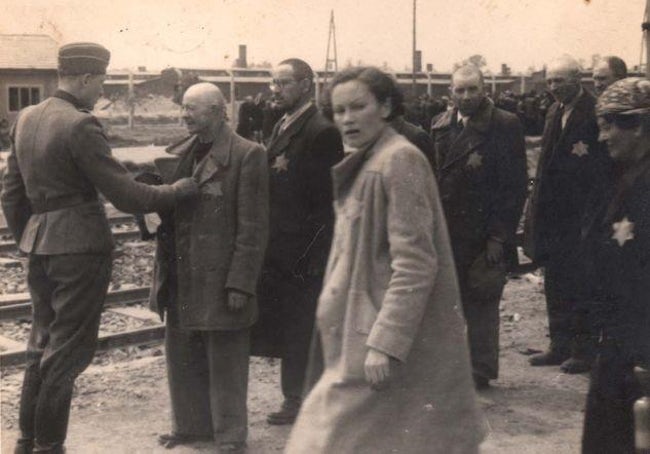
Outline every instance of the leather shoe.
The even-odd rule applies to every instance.
[[[43,444],[35,443],[32,453],[37,454],[35,453],[46,454],[65,454],[66,450],[62,443],[51,443]]]
[[[189,444],[197,442],[213,441],[213,435],[197,435],[185,434],[171,433],[169,434],[163,434],[158,437],[158,443],[162,446],[167,449],[171,449],[178,445]]]
[[[591,370],[591,362],[581,359],[571,357],[565,361],[561,364],[560,368],[564,373],[571,374],[578,374],[587,372]]]
[[[218,451],[219,454],[241,454],[245,452],[246,448],[246,442],[223,442],[219,444]]]
[[[270,413],[267,417],[267,423],[273,425],[281,425],[292,424],[296,418],[300,408],[300,404],[287,403],[286,400],[282,407],[278,412]]]
[[[16,445],[14,449],[14,454],[32,454],[34,447],[34,440],[29,438],[22,438],[22,437],[17,440]]]
[[[542,366],[559,365],[569,358],[569,355],[564,355],[557,352],[551,350],[540,354],[534,355],[530,357],[529,362],[531,366]]]

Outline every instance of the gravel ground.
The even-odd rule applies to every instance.
[[[541,277],[536,273],[508,281],[501,306],[501,332],[500,376],[492,387],[478,395],[490,428],[490,434],[482,449],[483,454],[567,454],[579,452],[584,402],[588,379],[586,375],[571,376],[560,373],[559,368],[532,368],[527,364],[528,355],[547,346],[547,327]],[[170,430],[170,413],[163,352],[160,346],[145,349],[134,347],[98,355],[93,364],[77,381],[67,445],[69,453],[107,453],[143,454],[167,452],[156,445],[156,436]],[[252,357],[249,387],[249,454],[281,453],[290,428],[268,426],[264,420],[267,413],[276,409],[281,400],[278,362]],[[21,377],[20,369],[4,371],[1,384],[2,436],[2,453],[10,453],[17,434],[16,419]],[[213,444],[205,443],[174,449],[175,453],[214,452]]]

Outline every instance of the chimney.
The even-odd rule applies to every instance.
[[[238,57],[236,66],[242,68],[247,68],[247,46],[245,45],[239,45],[239,55]]]

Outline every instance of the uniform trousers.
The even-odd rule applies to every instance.
[[[27,348],[27,361],[20,403],[19,423],[23,439],[34,439],[41,445],[61,443],[65,441],[74,382],[77,376],[87,368],[95,354],[100,319],[111,275],[112,259],[110,254],[83,254],[37,255],[33,254],[29,256],[28,283],[33,305],[33,321]]]
[[[190,330],[180,328],[173,310],[169,310],[165,342],[168,378],[172,411],[172,430],[175,434],[214,438],[218,443],[243,442],[247,439],[247,397],[249,366],[250,338],[250,329],[224,330]]]
[[[582,454],[635,454],[633,404],[642,394],[641,386],[634,376],[634,364],[629,355],[625,355],[621,347],[612,341],[605,341],[601,346],[591,373],[583,430],[582,449]]]

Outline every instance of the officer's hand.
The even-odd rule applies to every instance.
[[[236,312],[242,310],[246,305],[248,303],[249,295],[240,291],[233,289],[228,290],[227,299],[228,308],[232,311]]]
[[[388,386],[388,382],[390,377],[390,360],[389,356],[377,350],[370,348],[367,354],[364,365],[365,378],[373,390],[379,390],[384,389]]]
[[[191,177],[187,177],[178,180],[172,184],[173,189],[174,188],[177,199],[184,199],[188,198],[193,197],[199,194],[199,187],[195,180]]]
[[[493,266],[498,264],[502,261],[504,252],[503,251],[503,244],[500,242],[493,239],[487,239],[486,256],[488,265]]]

